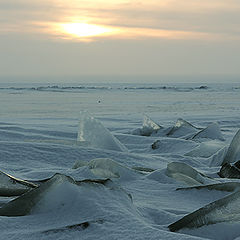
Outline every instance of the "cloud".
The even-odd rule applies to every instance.
[[[156,0],[140,1],[134,0],[130,1],[124,0],[71,0],[67,1],[59,0],[44,0],[40,1],[20,0],[13,2],[6,0],[2,0],[0,4],[0,34],[4,34],[14,32],[19,32],[29,34],[41,34],[45,37],[50,37],[70,39],[75,39],[72,37],[53,29],[53,27],[63,23],[80,22],[86,22],[91,24],[108,26],[117,30],[117,34],[110,34],[104,37],[112,38],[127,39],[131,38],[138,39],[148,38],[179,39],[220,40],[239,40],[240,36],[239,24],[240,20],[239,9],[240,11],[240,4],[239,0],[207,0],[184,0],[180,1],[174,0]]]

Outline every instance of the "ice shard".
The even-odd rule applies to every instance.
[[[233,138],[229,146],[226,154],[222,163],[223,166],[226,163],[232,163],[236,161],[240,160],[240,130],[238,130],[238,131]]]
[[[240,191],[238,191],[221,199],[213,202],[187,215],[182,218],[174,223],[168,226],[169,230],[174,232],[184,228],[198,228],[203,226],[206,225],[214,224],[224,222],[235,222],[240,221],[240,213],[239,209],[240,201]]]
[[[197,132],[197,128],[190,123],[180,118],[180,119],[177,120],[175,124],[166,135],[169,136],[175,137],[179,137],[188,136],[189,134],[193,134]]]
[[[77,141],[86,143],[89,147],[104,149],[118,151],[127,151],[127,148],[115,137],[110,133],[110,131],[105,128],[100,121],[92,117],[86,112],[81,112],[79,126]]]
[[[163,128],[162,127],[156,123],[149,117],[146,115],[144,115],[143,121],[142,128],[135,129],[132,133],[132,134],[137,135],[146,136],[150,136],[154,133],[157,133],[159,129]]]

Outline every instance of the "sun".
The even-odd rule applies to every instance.
[[[72,23],[65,23],[61,24],[61,27],[63,32],[76,37],[82,38],[86,38],[90,37],[99,36],[110,34],[112,34],[115,30],[112,28],[99,25],[90,24],[86,23],[74,22]]]

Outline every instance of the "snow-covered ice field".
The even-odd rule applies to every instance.
[[[224,162],[234,163],[240,159],[239,136],[232,140],[240,128],[240,84],[235,83],[221,84],[176,84],[60,84],[56,85],[40,84],[0,84],[0,161],[1,165],[0,182],[0,239],[110,239],[235,239],[240,238],[240,200],[239,193],[240,179],[220,178],[218,174]],[[175,224],[179,219],[211,203],[212,204]]]

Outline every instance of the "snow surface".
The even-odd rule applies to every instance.
[[[231,239],[240,238],[238,184],[223,185],[234,180],[221,179],[217,174],[228,151],[232,152],[231,162],[239,156],[238,134],[230,148],[230,144],[240,127],[240,91],[239,84],[210,84],[205,88],[200,88],[201,84],[158,84],[146,85],[136,84],[56,85],[46,86],[30,84],[9,86],[0,84],[0,153],[1,171],[17,178],[17,184],[6,175],[1,175],[1,183],[4,188],[26,190],[26,186],[19,179],[34,183],[40,187],[29,190],[19,197],[0,197],[0,214],[18,211],[24,216],[0,216],[0,239],[104,239],[172,239]],[[225,201],[223,208],[218,208],[218,204],[207,216],[201,215],[203,226],[191,228],[184,228],[172,233],[167,226],[197,210],[229,195],[235,193],[233,200]],[[237,178],[234,182],[240,183]],[[207,184],[212,187],[203,187]],[[212,184],[221,184],[216,187]]]

